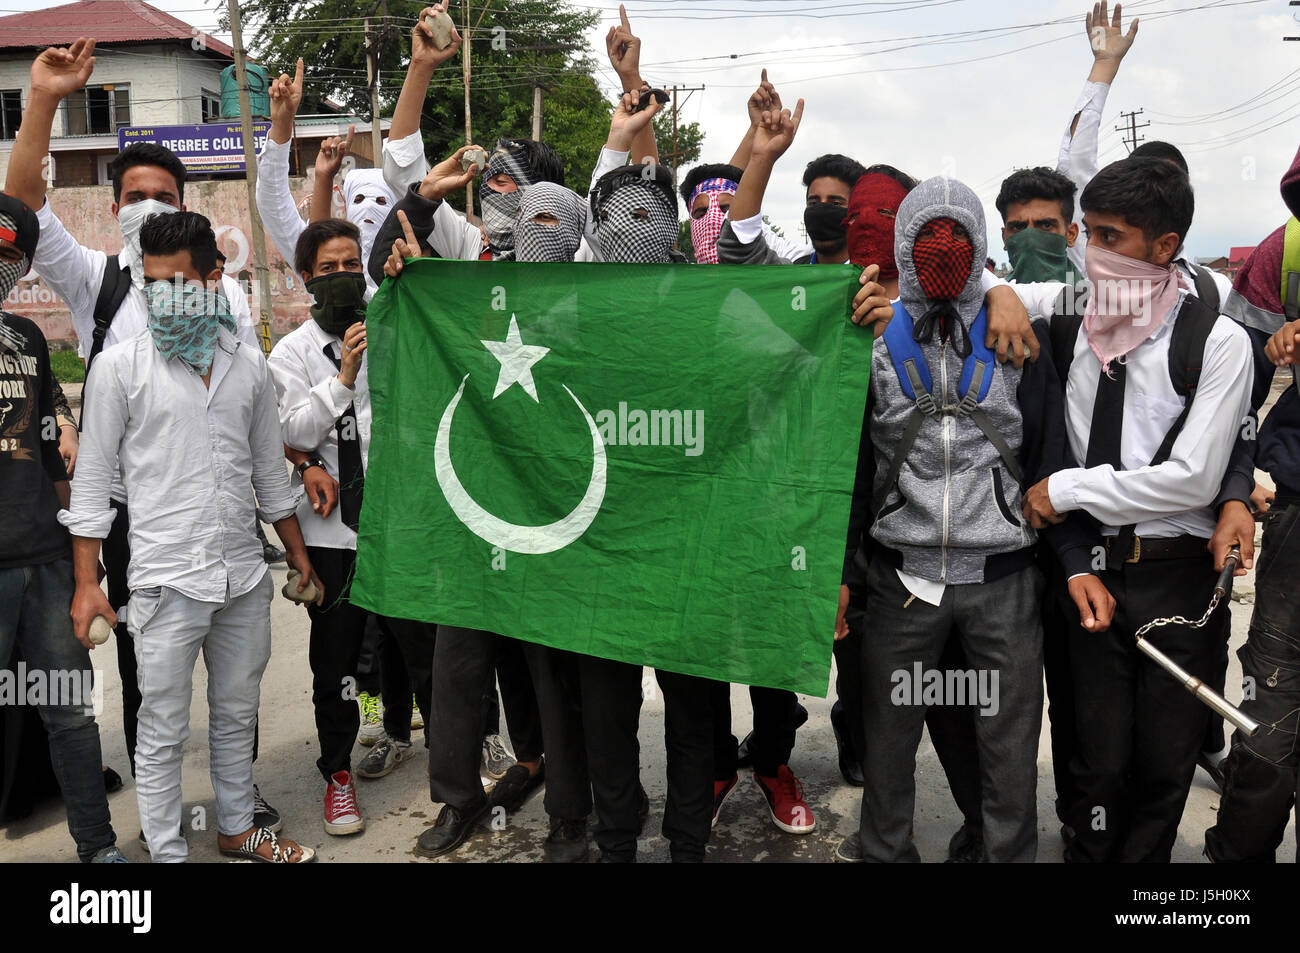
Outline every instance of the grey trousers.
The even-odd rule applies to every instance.
[[[1037,845],[1036,805],[1037,755],[1042,712],[1042,632],[1038,610],[1044,582],[1034,566],[989,583],[947,586],[939,607],[912,598],[892,567],[878,557],[869,569],[867,607],[854,624],[862,633],[862,690],[866,744],[860,838],[864,858],[876,862],[920,861],[911,839],[915,801],[915,758],[929,704],[958,704],[967,699],[955,698],[957,682],[942,672],[944,689],[933,695],[924,673],[935,671],[950,632],[958,635],[974,675],[962,683],[961,692],[988,692],[975,716],[981,780],[985,861],[1033,862]]]
[[[199,602],[169,587],[134,590],[129,602],[127,623],[134,641],[141,699],[135,759],[137,794],[141,824],[154,862],[185,862],[189,848],[180,833],[183,808],[181,788],[183,745],[188,740],[193,671],[201,651],[208,672],[209,740],[210,775],[216,799],[218,832],[230,836],[253,827],[253,752],[261,679],[270,657],[270,607],[272,583],[269,571],[253,590],[222,603]]]

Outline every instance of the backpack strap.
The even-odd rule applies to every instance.
[[[1192,264],[1192,268],[1195,289],[1200,299],[1206,303],[1208,307],[1218,312],[1222,303],[1217,285],[1211,276],[1209,270]]]
[[[103,349],[106,334],[132,285],[129,267],[120,264],[118,255],[108,256],[93,312],[94,329],[91,349],[86,360],[87,373],[92,362]]]
[[[1187,295],[1175,321],[1171,335],[1168,359],[1170,379],[1175,391],[1185,399],[1183,409],[1170,428],[1149,465],[1155,467],[1169,460],[1174,445],[1184,428],[1197,392],[1204,359],[1205,344],[1219,316],[1217,309],[1212,309],[1201,299]],[[1120,527],[1112,545],[1111,568],[1117,568],[1127,557],[1136,528],[1136,523]]]
[[[890,358],[904,394],[914,402],[915,406],[895,447],[882,489],[874,501],[873,509],[877,516],[886,499],[896,484],[903,464],[915,443],[923,422],[927,416],[937,416],[940,412],[930,391],[932,380],[928,366],[920,346],[912,337],[914,320],[899,300],[893,304],[894,314],[883,335]]]

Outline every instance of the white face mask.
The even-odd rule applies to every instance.
[[[119,207],[118,219],[124,242],[123,249],[119,256],[119,261],[131,269],[133,281],[139,286],[143,286],[143,276],[142,255],[140,245],[140,233],[145,220],[156,214],[168,214],[180,211],[176,207],[151,199],[146,200]]]

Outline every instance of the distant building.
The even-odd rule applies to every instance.
[[[1248,247],[1232,247],[1227,256],[1209,257],[1199,257],[1195,259],[1196,265],[1216,271],[1224,275],[1231,281],[1235,281],[1238,274],[1245,262],[1255,250],[1254,246]]]
[[[0,182],[5,174],[12,145],[28,98],[30,66],[38,51],[52,45],[67,46],[81,36],[96,38],[96,67],[87,88],[66,99],[54,125],[50,151],[54,159],[54,188],[108,184],[107,164],[119,150],[119,130],[232,122],[222,115],[222,71],[233,64],[233,50],[223,42],[141,0],[80,0],[47,9],[0,17]],[[349,121],[356,126],[354,153],[360,166],[372,165],[368,122],[342,115],[300,116],[295,133],[294,175],[312,167],[321,139],[344,132]],[[242,172],[205,174],[191,167],[193,177],[242,177]]]

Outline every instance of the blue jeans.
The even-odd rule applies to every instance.
[[[116,844],[103,779],[99,729],[90,710],[90,698],[54,697],[56,684],[83,686],[91,684],[89,652],[75,638],[69,610],[75,586],[71,559],[67,557],[44,564],[13,568],[0,568],[0,661],[18,680],[12,660],[16,643],[29,673],[44,672],[51,691],[39,710],[47,732],[52,765],[60,787],[67,812],[68,825],[81,861],[89,861],[99,850]],[[17,681],[20,703],[26,703],[29,678]]]

